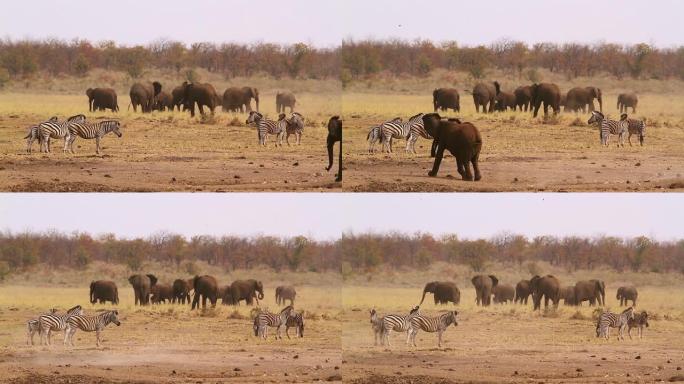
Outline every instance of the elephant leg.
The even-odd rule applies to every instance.
[[[466,174],[464,169],[463,158],[462,160],[461,156],[454,156],[455,158],[457,167],[457,171],[461,176],[463,180],[466,180]]]
[[[202,307],[203,309],[206,308],[207,297],[206,295],[202,295]]]
[[[433,139],[431,146],[431,148],[430,157],[434,158],[436,153],[437,145],[438,147],[437,141]]]
[[[549,105],[545,102],[544,103],[544,116],[547,116],[548,114],[548,109]]]
[[[433,177],[437,175],[443,156],[444,152],[444,146],[438,144],[437,151],[435,155],[435,159],[433,165],[433,169],[427,175]]]

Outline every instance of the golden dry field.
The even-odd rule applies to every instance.
[[[191,311],[188,305],[160,304],[142,308],[133,305],[133,290],[125,280],[116,279],[119,289],[120,305],[91,305],[88,301],[88,281],[75,286],[63,283],[77,273],[43,273],[46,283],[23,284],[16,281],[0,286],[0,322],[3,330],[0,334],[0,381],[19,383],[108,383],[131,382],[160,383],[223,383],[309,382],[319,380],[341,380],[340,321],[340,291],[333,277],[325,277],[326,285],[297,284],[296,310],[303,311],[305,318],[304,338],[294,338],[294,330],[290,329],[291,339],[275,340],[272,328],[266,341],[253,336],[251,307],[244,305],[237,307],[219,305],[213,309]],[[88,315],[103,309],[118,308],[122,326],[109,325],[103,333],[103,346],[96,349],[94,333],[77,332],[74,338],[75,348],[62,346],[62,332],[53,338],[53,346],[41,346],[37,335],[35,347],[26,345],[25,321],[54,306],[63,310],[80,303]],[[265,299],[260,305],[273,311],[281,309],[275,304],[274,289],[281,281],[264,281]],[[227,277],[218,274],[219,283],[229,283]],[[160,281],[170,283],[172,278],[162,274]],[[285,275],[298,282],[296,275]],[[300,275],[302,281],[312,276]],[[244,277],[255,275],[245,271]]]

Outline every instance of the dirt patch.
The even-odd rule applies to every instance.
[[[449,379],[432,377],[433,376],[396,376],[374,375],[356,379],[349,381],[349,383],[356,384],[375,384],[379,383],[394,384],[456,384],[461,382],[454,381]]]
[[[102,377],[98,377],[81,375],[50,375],[34,374],[32,373],[25,376],[6,380],[4,382],[12,384],[110,384],[129,383],[133,384],[152,383],[147,381],[133,381],[129,380],[123,381],[113,381]]]

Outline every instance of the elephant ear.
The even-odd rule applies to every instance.
[[[155,276],[151,274],[147,274],[147,276],[150,280],[152,286],[156,285],[156,284],[158,280]]]
[[[498,278],[497,278],[493,275],[489,275],[490,279],[491,278],[493,285],[493,287],[496,287],[498,284]]]

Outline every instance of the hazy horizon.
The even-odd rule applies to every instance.
[[[195,1],[190,8],[186,1],[136,2],[129,0],[110,1],[106,7],[81,0],[66,2],[41,1],[28,3],[12,2],[5,5],[5,11],[0,16],[0,36],[14,40],[56,38],[65,40],[84,39],[94,42],[110,40],[123,45],[145,45],[162,38],[191,44],[197,42],[233,42],[249,44],[259,42],[285,44],[303,42],[319,47],[338,47],[344,39],[395,39],[407,40],[426,39],[434,42],[455,41],[464,45],[487,45],[505,38],[532,44],[540,42],[566,43],[573,42],[588,44],[603,42],[622,44],[648,43],[660,47],[682,46],[682,28],[678,18],[684,11],[684,2],[668,0],[658,2],[658,6],[634,0],[592,2],[588,0],[576,0],[570,7],[567,2],[532,0],[467,3],[438,0],[430,2],[431,8],[419,8],[410,0],[380,0],[371,2],[357,0],[326,2],[295,0],[283,6],[281,2],[236,0],[228,1],[206,0]]]

